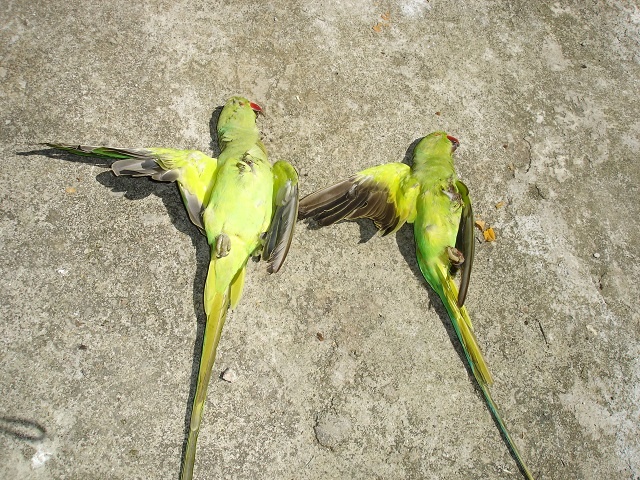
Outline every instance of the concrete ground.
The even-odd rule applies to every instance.
[[[142,179],[116,178],[96,160],[41,153],[37,142],[56,141],[123,146],[175,146],[217,152],[210,125],[213,111],[235,93],[266,106],[259,124],[272,159],[287,158],[300,170],[302,195],[376,164],[402,160],[413,140],[440,128],[462,140],[456,155],[458,171],[471,190],[477,215],[496,231],[495,243],[479,242],[467,306],[496,381],[492,393],[536,479],[639,479],[640,471],[640,318],[634,307],[638,299],[640,105],[640,9],[629,1],[570,2],[405,0],[401,1],[241,2],[190,0],[131,2],[17,0],[3,6],[0,17],[0,479],[177,479],[204,321],[201,299],[208,258],[207,242],[189,222],[175,186]],[[282,273],[268,277],[264,264],[251,263],[242,303],[228,318],[217,359],[198,447],[196,479],[516,479],[521,477],[465,367],[447,317],[416,268],[410,227],[382,239],[368,222],[350,222],[320,230],[301,222]],[[218,378],[229,367],[238,377],[232,384]]]

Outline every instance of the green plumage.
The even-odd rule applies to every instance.
[[[396,231],[406,222],[414,224],[414,234],[418,264],[425,279],[442,300],[461,343],[470,367],[482,391],[487,404],[497,423],[521,471],[528,480],[532,477],[506,428],[489,391],[492,379],[477,342],[469,316],[464,305],[469,282],[474,251],[473,216],[468,189],[456,176],[452,155],[458,145],[458,141],[444,132],[434,132],[421,140],[415,147],[412,167],[397,162],[369,168],[337,184],[308,195],[300,201],[299,218],[314,218],[322,227],[344,219],[371,218],[383,236]],[[460,292],[456,286],[450,272],[461,269]]]
[[[272,169],[256,125],[256,117],[262,108],[243,97],[231,97],[224,106],[218,120],[217,131],[221,152],[217,160],[197,151],[160,148],[133,149],[89,146],[53,143],[48,146],[80,155],[111,158],[116,160],[111,166],[116,175],[147,176],[160,181],[176,181],[191,220],[206,236],[211,249],[211,257],[204,292],[204,306],[207,317],[200,364],[181,476],[181,480],[190,480],[193,475],[197,439],[203,415],[207,390],[227,310],[236,306],[240,299],[244,282],[246,264],[250,256],[260,254],[268,263],[268,272],[277,272],[283,264],[289,248],[297,215],[298,199],[298,177],[294,167],[283,161],[277,162]]]

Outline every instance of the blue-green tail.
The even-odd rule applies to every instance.
[[[488,385],[478,382],[488,407],[494,419],[498,425],[499,429],[517,464],[523,475],[529,480],[533,480],[533,476],[528,469],[519,451],[505,425],[494,401],[490,393]]]
[[[499,429],[519,468],[527,480],[534,480],[505,425],[489,390],[492,380],[472,329],[471,321],[465,307],[457,307],[457,288],[453,280],[444,267],[436,267],[441,289],[434,288],[444,303],[456,333],[461,343],[471,370],[482,392],[488,407],[497,424]]]

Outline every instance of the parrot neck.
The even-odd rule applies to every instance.
[[[223,126],[218,128],[218,137],[227,141],[232,141],[240,139],[252,139],[257,140],[259,136],[259,131],[255,123],[250,126],[228,125]]]
[[[240,159],[248,155],[250,156],[253,162],[264,162],[268,163],[266,149],[261,141],[255,138],[254,139],[240,138],[240,139],[225,143],[221,143],[221,153],[218,158],[218,165],[223,165],[228,159]]]
[[[412,167],[411,167],[413,175],[419,178],[430,179],[448,178],[454,171],[453,157],[449,154],[445,155],[428,154],[422,153],[415,155]]]
[[[229,145],[245,145],[248,147],[260,142],[260,136],[257,128],[255,125],[251,127],[229,126],[218,129],[218,138],[221,149],[225,148]]]

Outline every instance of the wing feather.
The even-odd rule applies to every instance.
[[[474,224],[472,207],[468,189],[466,185],[461,181],[457,181],[456,184],[462,200],[463,206],[456,242],[456,248],[462,252],[464,259],[461,268],[461,277],[457,303],[458,307],[462,307],[466,298],[470,281],[471,272],[475,251]]]
[[[285,260],[289,250],[298,213],[299,196],[298,191],[298,176],[294,167],[286,161],[278,161],[273,165],[274,185],[273,201],[274,205],[274,213],[266,237],[261,257],[268,262],[267,269],[268,273],[274,273],[278,272]]]
[[[397,231],[406,221],[412,221],[415,216],[415,197],[417,190],[411,183],[410,167],[400,163],[392,163],[365,170],[343,181],[315,192],[305,197],[300,201],[299,212],[299,219],[312,218],[322,227],[344,220],[352,220],[360,218],[367,218],[372,220],[382,235]]]
[[[115,159],[111,167],[116,176],[124,175],[136,177],[148,176],[157,181],[178,183],[185,206],[191,220],[200,230],[204,232],[204,225],[201,217],[213,184],[213,180],[217,166],[217,160],[197,150],[184,150],[165,148],[127,148],[81,145],[58,143],[48,143],[49,146],[79,155]]]

